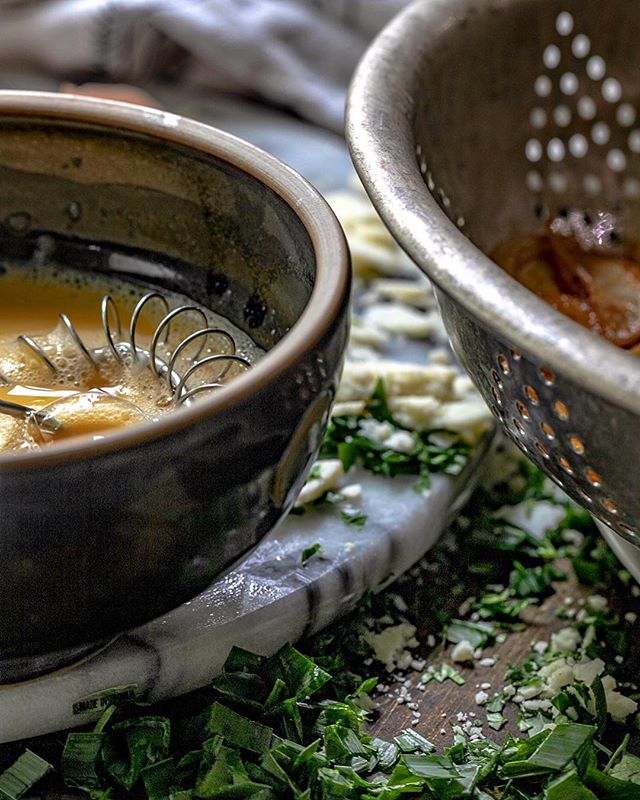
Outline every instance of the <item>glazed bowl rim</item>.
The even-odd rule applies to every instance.
[[[486,0],[415,0],[396,15],[371,44],[354,73],[347,100],[346,137],[354,165],[378,213],[401,246],[443,292],[459,304],[494,335],[525,353],[532,353],[540,363],[577,385],[635,414],[640,413],[640,361],[561,314],[498,267],[445,215],[426,185],[415,150],[414,127],[422,75],[420,66],[433,46],[472,8],[477,12],[490,7]],[[507,0],[504,6],[521,0]]]
[[[88,436],[80,436],[40,450],[0,455],[0,472],[10,472],[107,455],[162,439],[217,416],[277,382],[285,372],[301,359],[330,331],[350,295],[351,276],[349,255],[344,234],[334,214],[320,193],[297,172],[269,153],[227,132],[182,116],[158,109],[114,101],[47,92],[17,91],[0,91],[0,117],[30,117],[54,123],[58,121],[92,124],[129,133],[141,133],[161,142],[180,145],[202,156],[213,156],[256,179],[282,199],[299,219],[312,243],[316,270],[311,294],[304,309],[290,330],[247,372],[238,376],[221,391],[200,399],[198,403],[176,409],[156,422],[142,422],[114,431],[97,442]]]

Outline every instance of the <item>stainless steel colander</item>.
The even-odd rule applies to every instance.
[[[628,541],[640,546],[640,361],[565,318],[497,267],[484,253],[513,236],[541,229],[543,221],[567,209],[582,209],[587,215],[605,211],[615,215],[619,233],[640,240],[640,2],[631,0],[422,0],[406,8],[378,37],[359,66],[350,91],[347,132],[354,163],[378,211],[405,250],[436,284],[439,302],[454,349],[510,438],[572,497]]]

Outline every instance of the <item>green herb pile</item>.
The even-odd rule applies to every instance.
[[[367,417],[345,416],[331,419],[321,451],[321,457],[340,458],[346,473],[357,463],[372,473],[388,477],[403,475],[418,475],[416,489],[427,489],[430,485],[430,474],[435,471],[457,476],[466,465],[471,448],[459,436],[445,432],[431,432],[419,433],[412,431],[415,447],[412,453],[398,452],[373,441],[359,432],[360,421]],[[371,397],[367,403],[367,416],[382,422],[389,422],[399,430],[405,430],[393,417],[388,406],[384,383],[379,380]],[[445,445],[442,441],[443,436],[449,439]]]
[[[464,640],[479,650],[527,627],[527,612],[553,594],[553,584],[571,570],[584,582],[632,602],[630,579],[598,536],[588,515],[560,498],[534,469],[522,463],[516,476],[502,486],[478,490],[443,542],[422,565],[397,581],[392,591],[365,598],[356,614],[295,648],[289,645],[268,659],[235,648],[211,688],[161,707],[134,705],[110,706],[93,729],[69,733],[54,766],[28,749],[0,778],[0,800],[46,794],[64,785],[72,792],[85,793],[98,800],[137,797],[161,800],[249,798],[256,800],[374,800],[475,798],[486,800],[640,800],[640,759],[628,750],[637,729],[637,715],[629,715],[622,725],[607,710],[605,685],[615,674],[618,689],[633,699],[638,691],[633,685],[634,615],[612,602],[574,612],[560,609],[558,617],[576,635],[568,650],[533,645],[526,661],[506,668],[505,687],[477,709],[496,736],[472,738],[453,725],[454,744],[440,749],[420,734],[420,724],[384,741],[374,735],[377,666],[363,634],[384,624],[380,620],[397,612],[397,596],[403,597],[402,617],[417,627],[421,642],[435,635],[439,656],[445,661],[451,645]],[[500,507],[539,501],[554,503],[564,510],[560,523],[538,537],[500,516]],[[588,684],[575,679],[547,698],[544,694],[544,668],[562,658],[570,666],[597,659],[603,668]],[[467,669],[432,663],[421,678],[426,691],[435,691],[444,680],[464,683]],[[522,736],[497,734],[517,714]],[[437,574],[448,574],[448,591],[432,577]],[[513,703],[519,692],[537,701]],[[451,575],[454,559],[461,579]]]
[[[379,379],[367,404],[364,414],[339,416],[331,419],[323,441],[320,458],[338,458],[341,462],[346,475],[355,465],[377,475],[388,478],[399,476],[416,476],[414,487],[417,492],[426,492],[431,487],[431,474],[442,473],[455,476],[460,474],[468,463],[473,448],[457,434],[447,431],[433,431],[419,432],[407,429],[398,423],[391,414],[383,381]],[[361,422],[368,419],[390,423],[396,430],[411,433],[415,448],[409,453],[397,451],[371,439],[361,431]],[[303,514],[310,508],[329,505],[339,506],[349,500],[339,491],[329,490],[307,505],[294,508],[291,514]],[[346,524],[359,528],[366,526],[367,516],[356,509],[348,506],[339,511],[339,516]],[[309,479],[320,477],[317,465],[310,472]]]

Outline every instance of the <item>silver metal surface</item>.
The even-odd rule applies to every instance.
[[[346,132],[355,165],[375,205],[399,243],[436,284],[439,303],[455,350],[505,430],[526,454],[576,500],[628,541],[640,545],[640,472],[635,468],[640,434],[640,362],[564,317],[504,273],[484,253],[515,235],[541,230],[543,221],[568,208],[613,212],[624,235],[640,240],[640,54],[637,46],[640,6],[632,0],[418,0],[402,12],[378,37],[360,64],[351,87]]]
[[[63,312],[59,317],[71,340],[90,364],[99,369],[105,358],[112,356],[121,364],[143,361],[159,379],[164,379],[171,392],[174,406],[182,405],[196,395],[224,387],[224,381],[233,365],[238,364],[245,370],[252,366],[248,360],[236,354],[236,343],[229,331],[209,326],[205,312],[197,306],[183,305],[171,310],[167,298],[159,292],[154,291],[144,295],[137,304],[131,316],[128,341],[123,341],[118,308],[112,297],[106,294],[101,303],[101,319],[106,346],[94,349],[85,342],[69,317]],[[51,414],[9,401],[0,400],[0,414],[29,419],[46,432],[58,432],[64,425]],[[137,345],[138,328],[143,311],[154,299],[160,303],[164,312],[152,336],[148,351]],[[167,348],[171,324],[178,317],[189,313],[200,316],[202,326],[183,338],[168,353],[158,348]],[[39,343],[29,336],[24,335],[17,337],[55,376],[60,374],[59,367]],[[225,341],[229,351],[215,352],[211,351],[211,343],[216,341],[216,337]],[[202,340],[192,355],[186,356],[188,348],[198,340]],[[0,373],[0,382],[11,384],[10,378]],[[221,369],[210,372],[211,364],[219,364]],[[111,322],[112,316],[115,321],[115,329]],[[206,356],[201,357],[207,347]]]
[[[20,404],[5,400],[0,400],[0,413],[16,418],[31,420],[43,431],[51,433],[56,433],[63,427],[61,422],[52,415],[42,411]]]

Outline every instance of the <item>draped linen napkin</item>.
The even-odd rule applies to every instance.
[[[341,132],[343,125],[345,92],[354,69],[371,38],[408,0],[0,0],[0,68],[28,67],[42,69],[62,79],[118,81],[142,86],[152,80],[180,81],[191,86],[203,86],[251,96],[285,107],[320,125]]]

